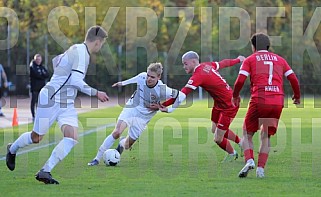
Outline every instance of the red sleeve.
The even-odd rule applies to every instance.
[[[176,98],[171,98],[167,100],[160,105],[162,105],[166,107],[173,104],[175,102]]]
[[[239,74],[237,79],[234,85],[233,96],[235,98],[239,97],[240,92],[245,82],[245,81],[247,78],[245,75],[241,74]]]
[[[300,89],[298,80],[295,74],[293,73],[288,76],[287,77],[287,78],[290,82],[292,89],[294,93],[294,98],[296,99],[300,99]]]
[[[192,92],[194,90],[192,89],[187,87],[183,87],[181,90],[181,92],[183,92],[186,96]]]
[[[236,64],[240,63],[240,59],[236,58],[237,59],[224,59],[219,62],[218,61],[219,67],[219,69],[232,66]]]
[[[173,104],[175,102],[177,98],[171,98],[162,103],[162,105],[166,107]],[[181,90],[181,92],[183,92],[186,96],[194,90],[192,89],[187,87],[183,87]]]

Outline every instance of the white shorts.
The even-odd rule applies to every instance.
[[[151,119],[155,114],[155,113],[147,115],[145,115],[140,112],[135,108],[124,108],[120,115],[119,116],[118,120],[122,120],[123,121],[128,125],[129,129],[128,134],[131,139],[136,140],[138,139],[141,134],[144,130]]]
[[[54,102],[48,98],[48,90],[44,88],[40,91],[39,96],[37,110],[36,112],[34,126],[33,131],[40,135],[42,135],[46,134],[49,130],[49,129],[54,122],[55,121],[57,121],[60,127],[63,125],[69,125],[74,127],[78,127],[78,116],[73,103],[63,104],[65,103],[58,103]]]

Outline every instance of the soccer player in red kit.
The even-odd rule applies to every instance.
[[[238,154],[231,145],[228,140],[229,139],[240,145],[240,139],[234,132],[229,129],[229,126],[236,115],[239,107],[232,104],[232,89],[223,77],[219,74],[218,69],[226,67],[232,66],[243,61],[245,59],[242,55],[235,59],[226,59],[219,62],[209,62],[199,63],[199,57],[197,53],[193,51],[187,51],[182,57],[183,66],[187,74],[193,74],[184,88],[181,89],[178,99],[170,99],[164,102],[160,108],[161,111],[166,112],[171,112],[185,99],[187,95],[200,86],[207,91],[214,100],[214,105],[211,118],[212,122],[212,131],[214,134],[214,141],[224,150],[228,153],[228,154],[224,161],[238,158]],[[166,107],[173,104],[172,108],[168,108]]]
[[[239,177],[246,177],[249,171],[255,168],[253,148],[253,136],[257,130],[261,129],[260,144],[260,148],[258,158],[258,166],[256,171],[256,175],[259,179],[264,177],[264,168],[267,161],[270,148],[270,137],[276,133],[278,123],[284,104],[283,76],[289,80],[294,93],[292,99],[294,104],[300,104],[300,89],[298,80],[295,74],[284,58],[278,55],[268,51],[270,45],[270,41],[268,36],[262,33],[257,33],[252,36],[251,41],[253,54],[245,59],[240,69],[239,74],[234,86],[233,97],[233,101],[234,105],[238,106],[240,102],[239,94],[247,77],[250,76],[251,92],[251,97],[248,110],[244,120],[243,131],[243,141],[242,143],[246,164],[239,173]]]

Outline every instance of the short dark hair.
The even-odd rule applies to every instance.
[[[266,34],[262,33],[258,33],[254,34],[251,38],[251,42],[254,47],[257,51],[260,50],[268,50],[270,46],[270,40],[268,36]]]
[[[106,31],[101,27],[99,26],[93,26],[89,28],[87,32],[85,40],[88,41],[92,42],[98,39],[102,40],[108,37],[108,35]]]

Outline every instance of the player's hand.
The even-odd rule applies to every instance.
[[[153,103],[149,105],[148,108],[149,111],[158,111],[159,109],[160,104]]]
[[[4,88],[7,88],[8,86],[8,84],[6,80],[4,83]]]
[[[122,86],[122,83],[120,82],[116,82],[118,83],[115,83],[111,86],[114,87],[118,87]]]
[[[168,108],[163,105],[159,104],[159,110],[162,112],[168,113]]]
[[[232,104],[236,107],[240,105],[240,104],[241,99],[239,95],[238,97],[234,98],[233,96],[232,99]]]
[[[294,96],[292,97],[293,103],[293,104],[297,105],[300,104],[300,99],[294,98]]]
[[[237,59],[241,60],[239,61],[242,62],[245,60],[245,57],[240,55],[239,57],[238,55]]]
[[[109,98],[107,94],[106,93],[101,91],[97,91],[97,94],[96,95],[98,99],[102,102],[104,102],[109,101]]]

